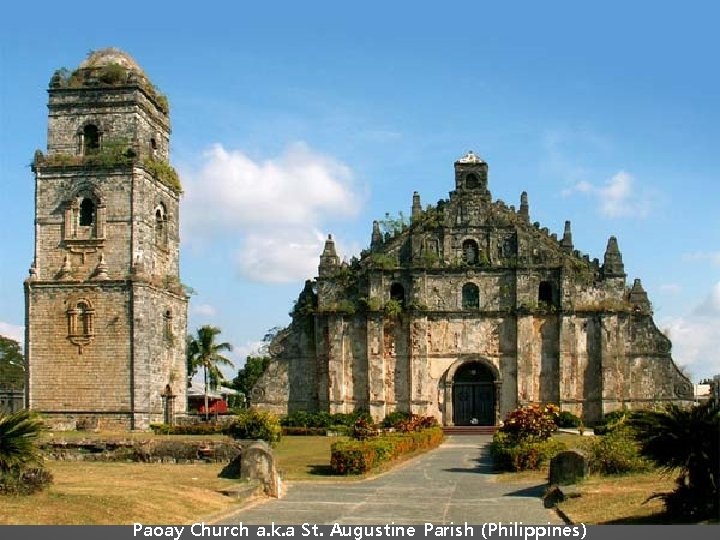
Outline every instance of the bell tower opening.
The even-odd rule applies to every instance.
[[[82,144],[83,154],[87,155],[88,154],[97,153],[100,147],[100,134],[96,125],[92,124],[84,126],[82,134]]]
[[[81,226],[92,226],[95,221],[95,204],[91,199],[86,197],[82,199],[79,209],[79,217],[78,224]]]

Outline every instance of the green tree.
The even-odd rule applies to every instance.
[[[668,472],[677,471],[681,472],[676,482],[677,487],[673,492],[657,495],[664,500],[667,513],[675,517],[697,519],[717,517],[720,511],[720,408],[717,403],[709,402],[687,409],[670,404],[665,411],[639,411],[632,414],[628,421],[641,445],[641,453]]]
[[[199,368],[203,367],[204,381],[205,417],[208,418],[209,398],[208,400],[209,385],[211,380],[217,383],[224,381],[220,366],[233,366],[233,362],[223,355],[223,351],[232,351],[232,345],[227,342],[217,343],[216,338],[222,331],[218,328],[207,324],[198,328],[196,336],[187,336],[187,354],[188,372],[191,376],[195,374]]]
[[[238,375],[232,380],[232,387],[242,393],[248,398],[252,389],[270,364],[271,358],[266,356],[248,356],[246,360],[245,366],[238,371]]]
[[[8,415],[0,415],[0,475],[15,470],[21,470],[31,466],[40,464],[42,461],[35,443],[37,437],[45,428],[41,420],[28,410],[21,410]]]
[[[0,336],[0,387],[17,390],[23,388],[24,384],[24,359],[18,342],[4,336]]]

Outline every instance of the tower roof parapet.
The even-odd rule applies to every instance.
[[[456,163],[487,163],[471,150],[463,156],[456,161]]]
[[[133,71],[146,77],[145,73],[136,61],[127,53],[115,47],[110,47],[90,52],[87,58],[79,64],[78,69],[97,68],[115,64],[123,67],[128,70]]]

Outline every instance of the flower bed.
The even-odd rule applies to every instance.
[[[369,471],[384,463],[389,462],[416,451],[428,450],[439,446],[443,439],[443,433],[441,427],[433,427],[418,431],[390,433],[360,441],[335,442],[331,448],[331,467],[333,472],[337,474],[361,474]]]

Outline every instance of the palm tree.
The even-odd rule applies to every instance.
[[[211,379],[216,382],[225,380],[219,366],[233,366],[233,362],[220,353],[224,351],[232,351],[232,346],[229,342],[216,343],[216,338],[222,331],[218,328],[207,324],[197,329],[197,336],[188,336],[187,347],[188,373],[194,374],[201,365],[204,372],[205,419],[208,418],[209,401],[208,397],[209,383]]]
[[[39,434],[45,427],[41,420],[28,410],[21,410],[9,415],[0,415],[0,476],[13,470],[18,471],[41,461],[35,444],[35,440]]]
[[[677,487],[675,491],[658,495],[664,499],[668,513],[686,517],[717,516],[720,481],[720,408],[717,403],[709,402],[687,409],[672,405],[664,411],[639,411],[632,414],[629,423],[641,445],[641,453],[668,472],[678,470],[680,474],[676,481]]]

